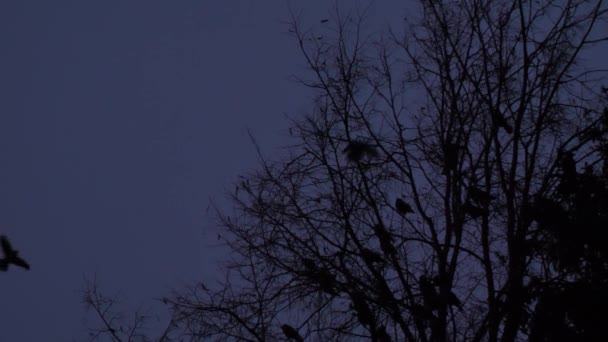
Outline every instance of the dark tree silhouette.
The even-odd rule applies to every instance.
[[[29,271],[30,266],[24,259],[19,256],[19,252],[13,248],[7,237],[1,234],[0,239],[1,247],[5,258],[0,259],[0,271],[7,271],[10,264],[12,264],[23,268]]]
[[[223,282],[215,287],[200,284],[172,294],[166,301],[181,332],[194,339],[224,341],[271,341],[295,337],[284,329],[284,321],[298,327],[296,332],[302,340],[337,341],[364,339],[375,341],[543,341],[565,337],[582,340],[603,327],[600,316],[590,316],[593,295],[602,304],[605,285],[605,228],[606,201],[599,189],[608,176],[606,160],[606,95],[602,90],[602,75],[580,63],[587,49],[608,39],[594,36],[596,22],[607,19],[603,1],[466,0],[462,1],[419,1],[419,10],[408,16],[404,35],[391,32],[378,37],[366,31],[365,13],[336,10],[322,27],[324,39],[318,41],[315,29],[306,29],[294,14],[291,30],[311,73],[299,81],[317,94],[310,113],[293,121],[292,133],[297,142],[285,157],[268,160],[260,153],[260,169],[242,178],[231,196],[235,212],[218,211],[223,238],[232,254]],[[577,173],[586,162],[589,171]]]

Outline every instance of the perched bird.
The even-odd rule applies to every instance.
[[[432,309],[439,307],[440,303],[438,294],[434,286],[427,276],[423,275],[419,277],[419,282],[420,290],[424,301],[424,305]]]
[[[370,326],[373,324],[374,318],[372,313],[363,295],[357,291],[352,293],[351,296],[353,307],[361,324],[366,326]]]
[[[447,143],[443,146],[444,158],[443,175],[447,175],[449,171],[457,169],[458,161],[459,145],[452,143]]]
[[[315,278],[318,283],[323,291],[331,295],[338,295],[336,288],[336,280],[335,276],[326,269],[322,267],[317,273]]]
[[[462,303],[455,294],[451,291],[442,295],[435,288],[440,280],[437,276],[432,282],[424,275],[419,278],[420,289],[426,306],[431,309],[431,311],[435,309],[441,305],[448,305],[455,306],[460,309],[462,308]]]
[[[410,311],[413,316],[424,321],[437,319],[436,318],[432,313],[432,309],[431,307],[427,305],[414,304],[410,307]]]
[[[287,324],[284,324],[280,326],[285,336],[288,340],[294,340],[298,342],[303,342],[304,340],[295,328]]]
[[[494,125],[499,128],[502,127],[508,134],[512,134],[513,130],[513,129],[502,114],[497,111],[492,111],[492,114],[491,114],[493,122]]]
[[[321,268],[317,266],[315,262],[311,259],[305,258],[302,260],[305,267],[303,274],[308,278],[312,280],[320,286],[321,290],[329,294],[333,295],[337,295],[336,288],[336,279],[334,275],[325,267]]]
[[[373,227],[376,235],[380,243],[381,248],[385,255],[391,255],[398,254],[392,243],[392,237],[388,231],[380,224],[378,224]]]
[[[491,201],[495,199],[496,197],[490,193],[473,186],[469,187],[468,192],[470,198],[477,203],[482,204],[487,204]]]
[[[395,298],[392,291],[384,279],[377,279],[373,282],[377,295],[376,301],[382,306],[387,307],[394,307],[395,302]]]
[[[446,303],[449,305],[455,306],[459,309],[462,309],[462,304],[458,297],[451,291],[447,294],[447,298],[445,298]]]
[[[572,152],[564,152],[559,156],[560,158],[560,165],[563,172],[565,176],[569,177],[573,177],[577,175],[576,163],[574,159],[574,156]]]
[[[30,265],[23,259],[19,255],[18,250],[13,249],[10,243],[6,237],[3,235],[0,237],[0,241],[4,255],[4,259],[0,259],[0,271],[6,271],[11,263],[12,264],[19,266],[27,270],[30,270]]]
[[[351,141],[343,151],[346,155],[349,160],[355,162],[360,161],[363,157],[367,156],[370,158],[376,157],[378,155],[375,148],[369,144],[361,141]]]
[[[405,215],[409,213],[413,213],[414,211],[410,205],[400,198],[397,198],[395,202],[395,206],[397,211],[402,215]]]
[[[384,325],[380,325],[377,330],[377,340],[380,342],[391,342],[392,340],[389,334],[387,333],[386,328]]]
[[[559,151],[558,156],[562,173],[558,189],[562,194],[570,194],[575,193],[578,186],[578,180],[579,176],[577,172],[576,163],[574,156],[572,152],[563,152]]]
[[[307,258],[303,258],[303,260],[302,261],[306,269],[307,273],[315,273],[317,270],[317,264],[311,259]]]
[[[361,251],[361,256],[367,261],[371,263],[382,263],[385,261],[380,254],[372,250],[367,248],[363,248]]]
[[[471,218],[476,219],[483,216],[488,216],[489,214],[488,210],[471,204],[472,203],[466,202],[463,206],[464,213],[470,216]]]

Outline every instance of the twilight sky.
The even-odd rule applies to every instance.
[[[29,272],[14,268],[0,275],[0,341],[86,341],[84,310],[79,293],[83,285],[83,277],[97,274],[103,290],[110,294],[120,289],[132,309],[138,306],[161,308],[153,299],[196,280],[214,280],[218,273],[214,262],[221,254],[212,217],[204,212],[211,198],[222,204],[222,195],[237,175],[258,165],[246,132],[250,129],[268,156],[287,141],[285,113],[296,116],[309,108],[309,93],[288,78],[303,71],[303,64],[295,42],[286,35],[287,1],[114,0],[108,1],[0,1],[0,234],[6,234],[33,267]],[[395,20],[404,12],[402,0],[375,1],[371,20],[381,25],[386,19]],[[292,7],[303,9],[307,24],[318,24],[334,1],[292,1]]]

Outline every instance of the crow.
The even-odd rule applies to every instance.
[[[323,19],[319,22],[323,23],[327,23],[329,19]]]
[[[464,212],[474,219],[484,216],[488,216],[489,214],[488,210],[486,209],[481,208],[470,203],[464,203],[463,208]]]
[[[287,339],[290,340],[292,339],[298,342],[303,342],[304,340],[295,328],[287,324],[280,325],[282,330]]]
[[[338,294],[335,289],[337,284],[335,276],[325,267],[318,267],[312,259],[304,258],[302,261],[305,267],[303,274],[310,279],[320,286],[321,289],[325,292],[332,295],[336,295]]]
[[[468,190],[469,190],[469,195],[472,200],[480,204],[486,204],[495,199],[496,197],[488,192],[480,189],[476,187],[471,186]]]
[[[400,198],[397,198],[395,202],[395,206],[397,210],[401,215],[405,215],[409,213],[413,213],[414,211],[411,206]]]
[[[12,264],[19,266],[27,270],[30,270],[30,265],[23,259],[19,255],[18,250],[13,249],[9,241],[5,235],[0,236],[0,241],[4,255],[4,259],[0,259],[0,270],[5,271],[7,270],[9,265]]]
[[[351,296],[353,307],[357,314],[360,323],[365,326],[371,326],[374,321],[374,317],[363,295],[357,291],[351,294]]]
[[[384,325],[380,325],[377,331],[377,340],[380,342],[390,342],[392,341],[390,335],[387,333],[386,328]]]
[[[455,306],[459,309],[462,309],[462,304],[458,297],[451,291],[447,294],[447,298],[445,298],[446,302],[450,305]]]
[[[360,141],[351,141],[348,145],[343,151],[343,153],[346,153],[347,158],[351,161],[356,162],[360,161],[366,155],[371,158],[376,157],[378,154],[374,147],[364,142]]]
[[[430,280],[425,276],[423,275],[419,277],[419,283],[420,289],[424,302],[425,306],[435,309],[435,308],[439,307],[440,303],[439,300],[439,296],[434,286]]]
[[[457,144],[451,143],[446,143],[444,146],[444,162],[443,175],[447,175],[450,170],[454,170],[457,168],[459,147]]]
[[[361,251],[361,255],[364,259],[370,263],[382,263],[385,261],[384,260],[380,254],[372,250],[367,248],[363,248]]]
[[[381,225],[383,224],[378,224],[373,227],[376,235],[378,238],[382,251],[387,255],[393,255],[398,253],[392,243],[393,239],[389,232]]]
[[[513,130],[513,129],[502,114],[497,111],[492,111],[492,119],[495,126],[504,128],[504,129],[508,134],[512,134]]]

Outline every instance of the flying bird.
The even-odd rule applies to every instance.
[[[410,205],[400,198],[397,198],[395,202],[395,206],[397,210],[401,215],[405,215],[409,213],[413,213],[414,211]]]
[[[327,23],[329,19],[323,19],[319,22],[323,23]]]
[[[0,259],[0,271],[6,271],[9,265],[13,264],[28,270],[30,269],[30,265],[23,259],[19,255],[18,250],[13,249],[9,241],[5,235],[0,236],[0,241],[4,255],[4,259]]]
[[[284,324],[280,326],[284,334],[288,340],[294,340],[298,342],[303,342],[304,340],[295,328],[287,324]]]

